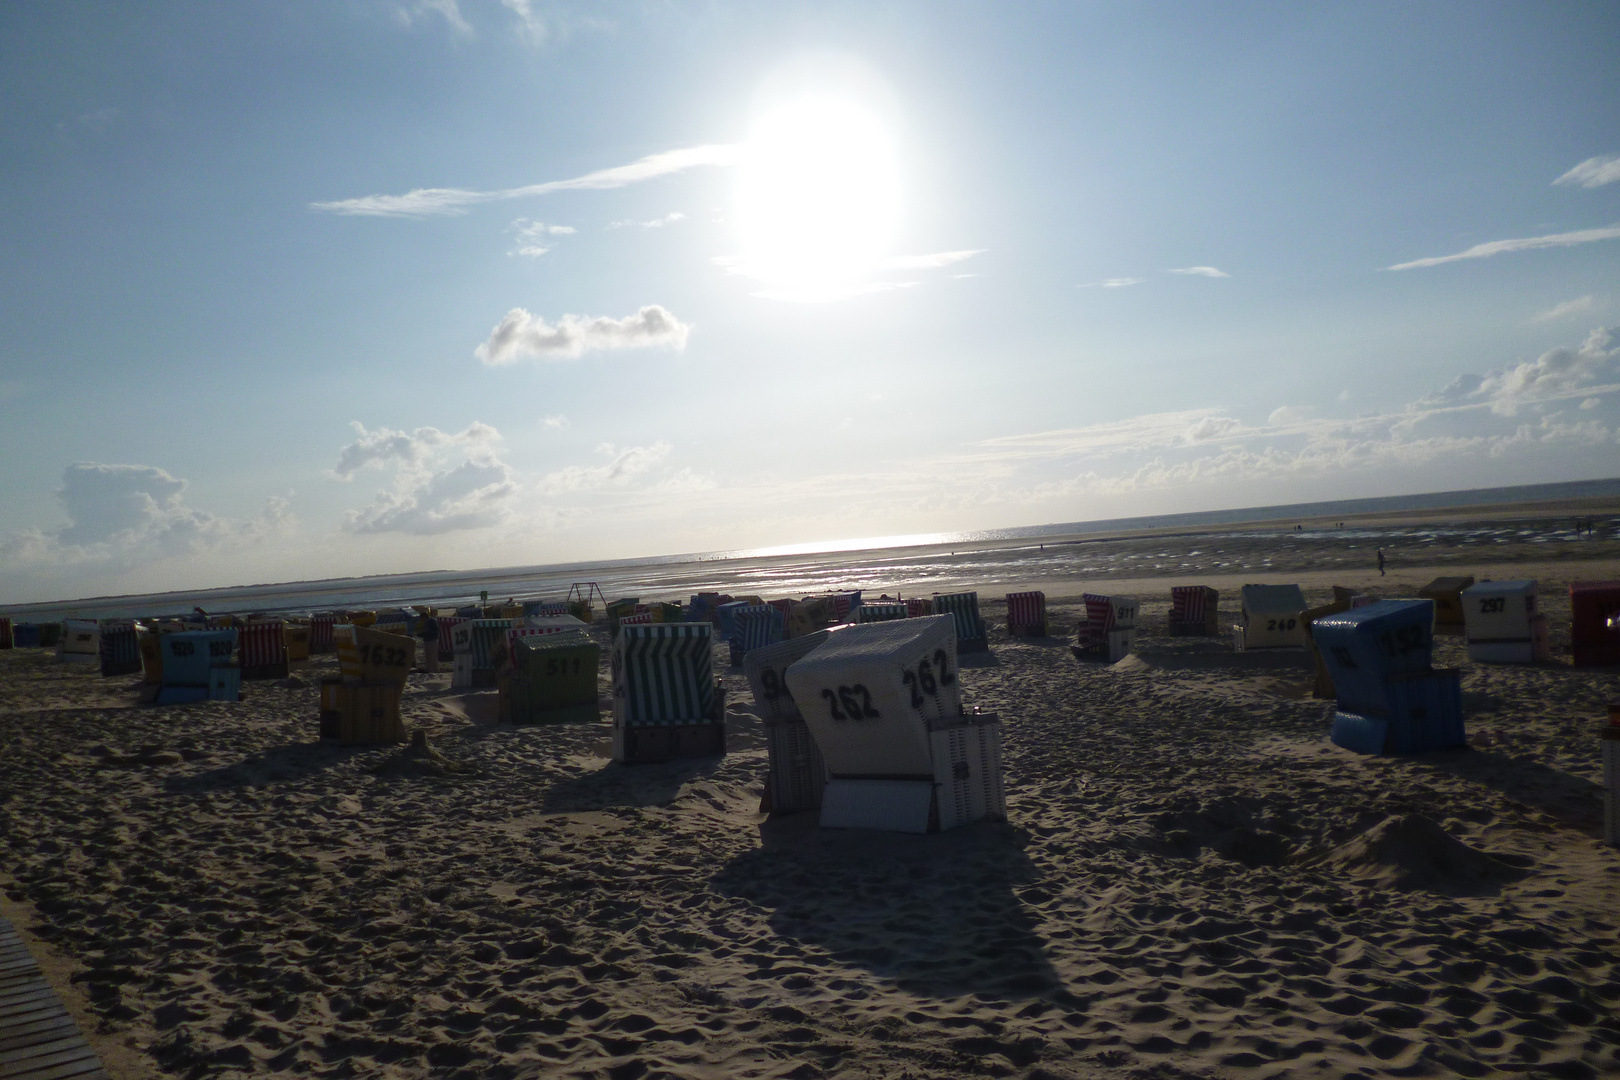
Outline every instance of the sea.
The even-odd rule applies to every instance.
[[[1367,566],[1381,549],[1394,561],[1417,557],[1426,564],[1620,556],[1620,517],[1583,512],[1579,500],[1620,500],[1620,478],[1050,524],[1002,529],[837,540],[775,547],[667,555],[621,560],[331,579],[4,606],[0,613],[17,618],[124,618],[192,612],[282,614],[420,604],[442,607],[510,599],[682,599],[698,591],[796,597],[852,588],[901,595],[1058,579],[1093,579],[1249,572],[1260,574]],[[1436,510],[1433,524],[1381,524],[1370,518]],[[1515,504],[1552,504],[1539,516],[1509,509]]]

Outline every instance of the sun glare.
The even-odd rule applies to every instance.
[[[873,114],[852,101],[834,97],[802,96],[765,110],[753,129],[741,174],[737,213],[747,273],[765,282],[772,295],[805,300],[825,299],[847,294],[869,279],[892,243],[899,216],[899,179],[895,151],[888,132]]]

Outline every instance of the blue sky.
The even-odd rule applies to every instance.
[[[1620,8],[1609,4],[546,4],[536,0],[352,0],[301,4],[32,4],[0,8],[0,334],[0,601],[413,570],[541,563],[1620,475]]]

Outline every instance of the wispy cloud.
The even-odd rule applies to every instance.
[[[1195,266],[1183,268],[1173,268],[1166,271],[1169,273],[1187,275],[1203,276],[1211,278],[1227,278],[1231,275],[1211,266]]]
[[[532,0],[501,0],[502,5],[513,13],[517,22],[517,34],[519,39],[532,46],[539,46],[548,38],[548,29],[544,21],[534,12]]]
[[[713,144],[648,155],[631,164],[599,170],[575,178],[505,189],[483,191],[449,188],[415,189],[403,195],[376,195],[310,204],[311,209],[343,215],[398,217],[416,217],[464,213],[469,206],[498,201],[549,194],[557,191],[613,189],[702,166],[731,166],[741,159],[743,148],[737,144]]]
[[[1129,277],[1115,277],[1096,282],[1081,284],[1077,288],[1095,288],[1114,289],[1127,287],[1142,283],[1144,279]]]
[[[510,227],[517,235],[517,247],[508,253],[533,258],[546,254],[551,248],[547,242],[549,237],[574,234],[576,230],[571,226],[551,224],[526,218],[517,218]]]
[[[1389,266],[1387,270],[1396,271],[1434,266],[1467,259],[1486,258],[1500,254],[1529,250],[1572,246],[1587,243],[1620,238],[1620,225],[1543,236],[1496,241],[1479,244],[1462,252],[1450,255],[1424,258]]]
[[[441,17],[456,36],[471,38],[475,35],[473,29],[461,13],[458,0],[417,0],[412,4],[400,6],[395,10],[401,22],[408,26],[412,26],[420,19],[434,15]]]
[[[1571,186],[1578,185],[1584,188],[1593,188],[1620,181],[1620,153],[1589,158],[1569,170],[1554,181],[1555,185]]]
[[[973,249],[967,250],[951,251],[920,255],[893,256],[882,260],[878,269],[891,270],[937,269],[964,261],[984,252],[987,249]]]
[[[612,222],[605,227],[610,230],[624,228],[633,226],[647,229],[660,228],[686,219],[687,215],[679,211],[675,211],[658,218],[646,221],[622,220]]]
[[[487,341],[475,349],[475,354],[484,364],[492,366],[509,364],[527,356],[549,359],[574,359],[589,351],[660,346],[683,349],[691,329],[661,305],[649,305],[641,308],[636,314],[620,318],[565,315],[554,325],[522,308],[513,308],[494,329]]]
[[[543,425],[548,429],[557,430],[567,430],[571,425],[571,423],[566,415],[558,414],[546,415],[542,420]]]
[[[597,447],[597,452],[611,458],[606,464],[598,466],[571,466],[547,474],[539,481],[539,490],[548,494],[597,490],[623,487],[650,471],[669,457],[672,448],[668,442],[659,441],[649,446],[617,447],[606,442]]]
[[[1587,295],[1560,303],[1547,310],[1534,315],[1532,321],[1537,322],[1544,322],[1590,311],[1595,305],[1594,297]]]

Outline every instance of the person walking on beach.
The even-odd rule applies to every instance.
[[[1385,576],[1385,567],[1386,561],[1385,556],[1382,550],[1378,548],[1377,553],[1377,563],[1380,576]]]

